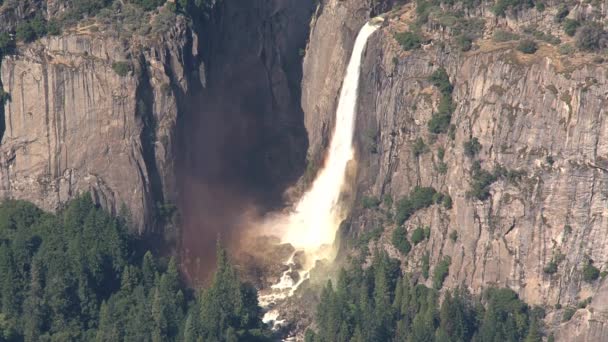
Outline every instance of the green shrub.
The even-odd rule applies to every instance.
[[[568,322],[573,317],[577,310],[571,307],[569,307],[564,310],[562,318],[562,322]]]
[[[599,269],[592,265],[593,264],[589,261],[583,268],[583,280],[589,283],[590,283],[598,279],[600,275],[600,273]]]
[[[128,62],[120,61],[116,62],[112,62],[112,68],[118,76],[123,77],[127,76],[130,71],[130,66]]]
[[[559,54],[564,55],[569,55],[573,53],[574,53],[575,49],[571,44],[566,43],[559,46],[558,49]]]
[[[473,39],[465,35],[460,35],[456,37],[456,42],[461,51],[466,52],[466,51],[470,51],[472,48]]]
[[[442,161],[440,161],[437,166],[437,170],[439,174],[446,174],[448,170],[448,167],[446,163]]]
[[[453,90],[453,86],[450,82],[449,77],[444,67],[440,67],[435,71],[433,73],[429,78],[429,80],[433,85],[439,89],[441,93],[445,95],[447,94],[451,94]]]
[[[558,269],[558,266],[556,262],[552,260],[545,266],[544,270],[543,268],[544,273],[549,274],[551,275],[556,273]]]
[[[442,203],[445,209],[449,209],[448,210],[452,208],[453,202],[451,196],[447,194],[446,194],[443,196]]]
[[[428,226],[427,226],[423,229],[424,233],[425,239],[429,239],[431,234],[431,228]]]
[[[558,9],[558,10],[554,18],[556,22],[561,22],[568,16],[570,12],[567,6],[568,5],[562,4]]]
[[[498,30],[494,32],[493,36],[493,40],[496,42],[501,42],[514,41],[520,39],[519,35],[508,31],[500,30]]]
[[[413,208],[416,210],[422,209],[428,207],[433,204],[433,197],[437,191],[431,187],[417,187],[411,192],[410,197]]]
[[[452,230],[449,236],[449,238],[450,238],[452,242],[456,242],[458,238],[458,232],[456,230]]]
[[[29,22],[22,22],[17,25],[16,30],[16,36],[17,40],[25,42],[30,42],[36,39],[36,34],[33,28],[30,24]]]
[[[385,194],[383,198],[383,202],[386,207],[390,209],[391,208],[392,208],[393,203],[393,199],[391,195],[389,194]]]
[[[11,39],[10,35],[6,32],[1,32],[0,35],[0,56],[8,54],[10,54],[13,50],[15,46],[15,42]]]
[[[393,245],[398,251],[404,255],[407,255],[411,250],[411,245],[407,238],[407,230],[402,226],[398,226],[394,231],[392,235],[392,240],[391,240]]]
[[[572,229],[571,225],[565,225],[564,228],[564,234],[567,235],[571,234],[572,233]]]
[[[569,36],[573,37],[576,33],[577,30],[580,26],[580,22],[577,20],[570,19],[566,19],[563,24],[564,32]]]
[[[415,245],[416,245],[421,242],[425,239],[424,229],[423,228],[419,226],[413,232],[411,238],[411,242]]]
[[[444,160],[445,154],[445,149],[443,147],[439,147],[437,151],[437,158],[442,161]]]
[[[450,115],[443,115],[436,113],[434,113],[430,121],[428,123],[428,130],[432,133],[437,134],[446,133],[448,130],[450,125],[451,117]]]
[[[423,154],[427,152],[428,152],[428,148],[424,141],[421,137],[418,137],[415,142],[413,146],[413,153],[415,157],[418,157]]]
[[[144,10],[149,11],[157,8],[165,3],[165,0],[134,0],[133,2],[141,6]]]
[[[517,49],[523,53],[528,54],[533,54],[537,51],[538,47],[537,43],[533,40],[529,39],[521,39],[517,47]]]
[[[464,150],[465,155],[471,158],[475,157],[481,150],[482,146],[476,137],[475,137],[470,140],[466,142],[463,144]]]
[[[539,1],[537,1],[535,5],[537,11],[542,12],[544,12],[546,8],[544,3]]]
[[[479,162],[474,162],[471,172],[472,179],[471,183],[471,187],[468,193],[470,196],[476,198],[480,200],[484,200],[488,198],[490,194],[490,186],[498,179],[495,175],[481,168]]]
[[[603,49],[608,46],[608,33],[606,32],[601,24],[594,22],[588,22],[577,30],[575,37],[576,47],[582,50],[589,51],[595,51]]]
[[[417,49],[421,47],[422,39],[420,35],[414,32],[406,31],[407,32],[395,33],[394,37],[403,49],[407,51]]]
[[[449,256],[445,256],[436,266],[433,273],[433,287],[438,290],[441,289],[442,285],[449,273],[449,268],[451,264],[451,259]]]
[[[422,265],[421,267],[422,275],[424,279],[428,279],[429,278],[430,262],[430,257],[428,252],[424,254],[422,258]]]
[[[364,196],[362,200],[362,206],[366,209],[373,209],[377,208],[380,204],[380,200],[376,197],[372,196]]]
[[[366,251],[368,250],[368,245],[370,241],[378,241],[382,235],[384,231],[384,227],[382,226],[378,226],[373,229],[362,234],[359,238],[356,244],[358,248],[362,249]]]
[[[585,308],[591,303],[592,299],[592,297],[589,297],[582,301],[581,301],[577,304],[577,308],[580,309]]]
[[[397,224],[400,225],[404,223],[412,214],[418,210],[428,207],[433,204],[433,197],[436,192],[434,188],[430,187],[416,187],[409,195],[402,198],[397,202],[396,213],[395,219]]]
[[[506,11],[509,9],[514,12],[520,10],[527,8],[532,8],[534,5],[534,1],[526,0],[497,0],[493,7],[492,6],[492,11],[496,16],[500,16],[504,17],[506,15]]]

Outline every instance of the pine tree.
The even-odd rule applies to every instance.
[[[42,330],[41,330],[44,323],[45,311],[43,300],[43,277],[44,277],[41,263],[37,258],[32,265],[30,287],[24,309],[24,316],[25,320],[24,325],[24,332],[25,342],[34,342],[39,341]]]
[[[147,293],[154,285],[157,269],[151,252],[147,251],[144,255],[142,265],[142,274],[143,284]]]

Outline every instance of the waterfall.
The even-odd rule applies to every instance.
[[[329,251],[341,221],[345,219],[347,212],[341,208],[340,195],[346,181],[347,164],[354,158],[353,139],[355,127],[356,111],[362,55],[370,35],[376,31],[382,18],[372,20],[362,27],[356,39],[343,83],[336,113],[335,127],[329,149],[325,166],[318,174],[309,191],[304,194],[291,213],[271,218],[266,224],[266,230],[280,236],[282,242],[291,244],[298,250],[306,252],[306,265],[298,265],[293,262],[293,256],[284,264],[290,268],[283,273],[278,283],[272,286],[270,290],[259,294],[260,304],[269,309],[264,318],[265,322],[273,321],[280,325],[280,321],[276,321],[279,315],[273,307],[279,301],[292,295],[299,285],[309,276],[308,272],[316,260],[329,257]],[[292,279],[290,275],[297,270],[300,279]]]
[[[353,139],[355,123],[361,60],[369,36],[378,29],[377,20],[373,20],[362,27],[356,39],[351,57],[343,83],[336,113],[335,126],[325,166],[319,173],[308,192],[302,197],[295,207],[294,212],[289,215],[284,226],[286,230],[282,237],[283,242],[291,243],[294,247],[308,251],[316,250],[325,245],[332,245],[335,235],[341,221],[345,219],[346,213],[341,208],[339,201],[341,192],[346,181],[346,173],[347,165],[354,158]]]

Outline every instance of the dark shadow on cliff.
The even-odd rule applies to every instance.
[[[248,225],[243,221],[248,210],[255,209],[263,212],[282,207],[284,190],[296,181],[304,170],[308,143],[300,105],[301,53],[305,47],[314,2],[291,0],[276,3],[266,0],[224,0],[204,22],[198,24],[202,59],[205,66],[200,89],[194,89],[182,99],[177,132],[177,178],[182,226],[181,237],[181,250],[184,269],[191,281],[203,280],[214,263],[216,236],[221,235],[223,240],[229,243]]]

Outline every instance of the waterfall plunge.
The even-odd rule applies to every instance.
[[[301,283],[308,278],[308,272],[316,260],[331,257],[330,249],[341,221],[345,219],[347,213],[340,204],[340,194],[346,182],[346,172],[348,164],[354,158],[354,150],[352,144],[355,126],[356,110],[362,55],[370,35],[376,31],[382,19],[377,18],[364,25],[357,36],[341,90],[336,116],[335,126],[325,166],[318,174],[309,191],[304,194],[295,207],[294,211],[286,215],[269,218],[265,225],[264,230],[273,235],[278,235],[283,243],[290,243],[298,250],[302,250],[306,253],[307,264],[299,271],[299,281],[293,280],[289,275],[294,267],[293,256],[285,263],[291,268],[284,272],[278,284],[274,285],[269,293],[261,294],[259,299],[262,306],[267,307],[279,300],[291,296]],[[275,321],[275,326],[283,321],[276,321],[279,315],[276,309],[267,312],[264,318],[265,322]]]
[[[320,172],[314,181],[311,188],[300,200],[296,206],[294,211],[287,219],[285,233],[282,237],[283,242],[291,243],[294,247],[308,251],[318,250],[322,246],[332,244],[337,230],[346,213],[342,210],[339,201],[341,191],[346,181],[346,172],[347,164],[354,158],[354,151],[352,145],[355,123],[361,60],[364,49],[369,36],[379,28],[371,21],[361,29],[356,39],[351,58],[346,73],[340,95],[336,116],[335,127],[325,167]]]
[[[376,31],[382,19],[377,18],[364,25],[357,36],[343,83],[336,113],[335,127],[324,168],[319,172],[309,191],[305,193],[295,206],[292,212],[268,218],[264,225],[264,230],[272,235],[278,236],[283,243],[289,243],[299,250],[306,251],[308,261],[305,268],[309,269],[316,259],[327,258],[331,256],[330,250],[340,223],[345,219],[347,213],[342,207],[340,201],[340,194],[346,182],[346,172],[347,166],[354,156],[354,150],[352,145],[355,126],[356,112],[361,60],[369,36]]]

